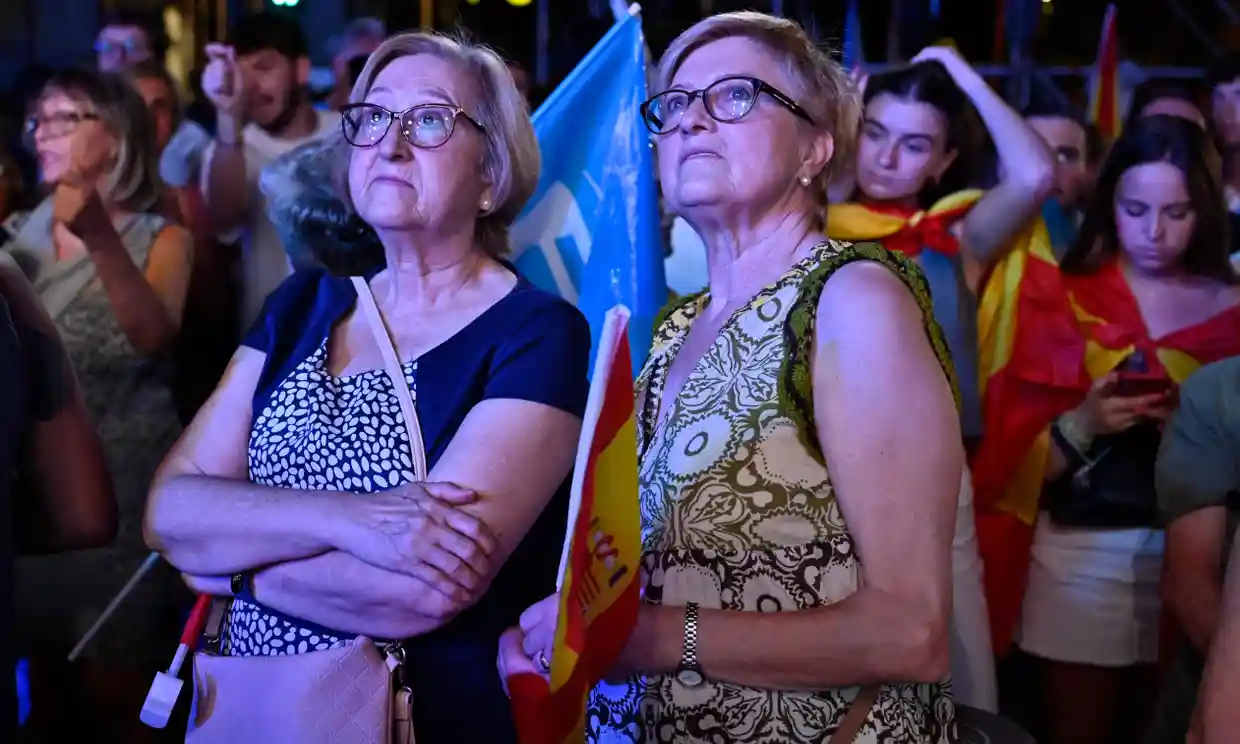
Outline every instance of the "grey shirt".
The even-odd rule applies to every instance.
[[[961,258],[924,250],[914,259],[925,275],[930,291],[934,317],[941,327],[954,365],[961,395],[961,431],[966,439],[982,436],[982,419],[980,395],[978,337],[978,308],[976,296],[968,288]]]
[[[1180,404],[1165,429],[1157,461],[1155,482],[1161,516],[1166,525],[1200,509],[1228,505],[1228,494],[1240,490],[1240,356],[1205,366],[1187,380],[1180,390]],[[1176,655],[1166,675],[1155,715],[1145,739],[1145,744],[1183,744],[1196,702],[1205,659],[1196,648],[1185,640],[1178,646]],[[1225,569],[1240,515],[1232,508],[1228,512],[1221,566]]]

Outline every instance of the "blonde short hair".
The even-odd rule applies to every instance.
[[[486,144],[481,169],[493,192],[491,209],[479,216],[475,232],[476,241],[490,256],[501,257],[510,252],[509,228],[537,187],[541,165],[539,149],[526,100],[517,89],[504,59],[490,48],[462,37],[424,31],[415,31],[396,35],[386,40],[371,54],[353,87],[349,99],[351,103],[364,101],[380,71],[396,59],[419,54],[433,55],[458,64],[475,82],[478,89],[477,110],[467,112],[483,125]],[[341,149],[337,179],[341,198],[349,211],[356,212],[346,183],[350,147],[339,132],[335,146]]]
[[[88,108],[98,118],[99,122],[118,142],[117,156],[100,190],[104,200],[116,204],[130,212],[147,212],[155,207],[162,193],[163,185],[158,172],[159,156],[155,139],[153,118],[140,95],[125,76],[113,73],[99,73],[82,70],[67,70],[56,74],[44,85],[40,98],[55,94],[61,94]]]
[[[752,11],[715,14],[695,24],[675,39],[661,58],[655,77],[656,92],[668,89],[676,72],[690,54],[709,43],[727,38],[744,37],[759,43],[783,60],[796,89],[788,92],[813,119],[817,128],[833,135],[834,153],[826,168],[815,177],[814,190],[825,207],[829,183],[840,169],[851,167],[862,109],[859,91],[843,67],[830,56],[829,51],[813,41],[799,24],[787,19]]]

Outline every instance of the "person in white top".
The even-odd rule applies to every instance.
[[[217,134],[205,153],[201,184],[207,209],[223,243],[241,241],[241,325],[246,329],[258,314],[267,295],[293,271],[279,235],[267,216],[266,203],[258,184],[263,169],[277,157],[339,126],[339,114],[315,111],[306,88],[311,69],[304,34],[295,20],[269,12],[244,16],[233,30],[228,45],[212,44],[205,48],[210,61],[203,75],[203,91],[217,111]]]

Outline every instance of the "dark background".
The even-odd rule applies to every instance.
[[[1042,64],[1091,64],[1096,50],[1106,0],[860,0],[866,60],[886,61],[891,29],[899,29],[899,56],[908,57],[922,46],[947,36],[973,62],[1005,62],[1013,45],[1004,42],[1028,36],[1035,59]],[[118,8],[156,10],[171,5],[179,10],[196,48],[221,36],[229,18],[253,9],[276,7],[268,0],[0,0],[0,89],[8,88],[29,65],[58,66],[88,62],[102,12]],[[1120,34],[1125,57],[1141,64],[1198,67],[1208,64],[1218,51],[1240,46],[1236,19],[1240,19],[1240,0],[1120,0]],[[462,25],[533,71],[535,56],[537,0],[524,7],[513,7],[505,0],[431,0],[438,29]],[[331,39],[351,16],[372,15],[385,19],[393,30],[419,25],[420,0],[299,0],[297,7],[281,9],[300,18],[311,39],[316,65],[327,63]],[[612,23],[606,0],[549,0],[551,37],[549,61],[550,84],[563,77]],[[771,11],[771,3],[728,0],[648,0],[643,5],[644,29],[656,55],[674,36],[703,15],[704,6],[715,12],[746,8]],[[847,0],[783,0],[784,13],[800,21],[826,43],[840,40]],[[199,60],[185,59],[187,71]],[[939,5],[938,18],[932,16],[932,5]]]

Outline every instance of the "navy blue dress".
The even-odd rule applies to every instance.
[[[270,296],[260,317],[242,343],[268,355],[253,400],[253,424],[248,452],[250,480],[264,485],[309,490],[345,490],[362,496],[414,480],[402,412],[388,377],[382,369],[336,378],[325,367],[330,329],[352,309],[358,296],[348,279],[317,270],[294,273]],[[433,468],[471,409],[485,399],[520,399],[544,404],[581,416],[585,408],[590,337],[587,322],[575,307],[521,279],[510,293],[451,338],[403,367],[420,419],[429,467]],[[482,599],[442,629],[407,641],[407,676],[414,693],[415,730],[419,744],[516,741],[507,701],[495,668],[498,636],[530,605],[553,591],[564,530],[569,486],[567,479]],[[222,639],[222,653],[240,656],[293,654],[331,648],[353,637],[269,609],[244,592],[233,604]]]

